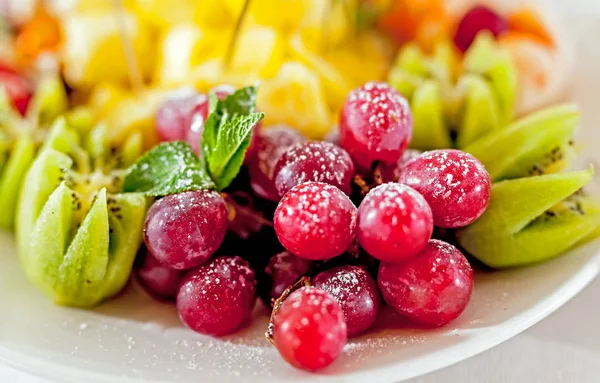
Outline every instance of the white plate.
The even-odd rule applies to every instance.
[[[197,335],[183,328],[172,306],[155,303],[135,286],[129,286],[123,295],[92,312],[54,306],[28,284],[18,267],[11,236],[0,232],[0,377],[4,368],[16,369],[30,375],[60,382],[109,382],[132,381],[207,382],[256,382],[260,380],[296,382],[393,382],[420,375],[462,360],[487,349],[521,332],[546,316],[570,299],[596,276],[600,267],[599,243],[595,242],[548,263],[524,269],[492,273],[478,273],[472,302],[463,316],[448,327],[438,330],[416,330],[397,324],[391,327],[380,324],[379,328],[386,328],[350,342],[343,357],[324,372],[317,374],[307,374],[288,367],[262,337],[266,321],[263,309],[258,308],[252,327],[237,335],[221,339],[213,339]],[[590,146],[600,141],[600,108],[596,105],[600,95],[600,79],[596,71],[600,64],[600,50],[591,31],[596,31],[594,12],[582,12],[585,0],[564,4],[568,23],[579,42],[576,49],[582,55],[577,61],[576,99],[583,106],[585,121],[579,142],[589,145],[581,156],[583,163],[600,159],[600,153]]]

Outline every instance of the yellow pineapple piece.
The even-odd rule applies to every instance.
[[[192,83],[198,90],[205,92],[218,85],[226,84],[236,87],[241,87],[257,83],[261,78],[255,73],[236,73],[229,70],[225,71],[223,60],[219,58],[215,58],[207,61],[195,67],[188,77],[188,81]]]
[[[167,86],[172,86],[181,84],[187,82],[189,75],[199,63],[212,58],[223,56],[227,39],[223,37],[223,34],[210,30],[204,29],[192,24],[181,24],[169,28],[163,36],[159,45],[159,49],[155,71],[155,82]]]
[[[236,49],[231,62],[230,70],[235,73],[256,73],[262,77],[271,77],[275,75],[283,60],[284,52],[284,44],[282,38],[275,29],[269,27],[257,26],[251,26],[243,29],[236,44]]]
[[[299,27],[299,31],[305,43],[310,50],[315,51],[320,51],[327,50],[340,44],[352,33],[351,22],[349,18],[343,1],[333,1],[312,0],[313,5]]]
[[[97,83],[105,82],[128,83],[130,75],[119,32],[119,24],[114,12],[91,12],[77,13],[68,15],[64,18],[62,23],[64,43],[61,52],[64,65],[64,73],[67,81],[72,87],[90,88]],[[147,27],[135,14],[128,12],[123,14],[126,32],[133,44],[138,66],[142,76],[147,76],[150,72],[153,59],[150,32]]]
[[[286,124],[298,130],[309,138],[322,138],[330,129],[332,125],[332,117],[328,109],[321,82],[318,75],[300,61],[288,61],[283,64],[275,78],[263,81],[259,89],[257,103],[259,109],[265,113],[264,128],[276,124]]]
[[[195,66],[188,79],[192,81],[198,89],[206,90],[216,85],[223,84],[229,84],[235,86],[244,86],[256,83],[259,79],[273,77],[277,73],[284,56],[284,46],[282,38],[274,29],[260,26],[251,26],[244,29],[240,35],[229,67],[225,69],[224,58],[226,51],[226,46],[229,42],[230,36],[225,37],[228,41],[224,44],[220,44],[221,52]],[[198,60],[203,59],[204,56],[194,58]]]
[[[332,111],[337,112],[342,106],[348,93],[352,90],[352,86],[337,69],[319,55],[309,50],[299,34],[295,34],[289,39],[290,49],[294,58],[301,61],[319,75],[324,87],[328,103]]]
[[[354,87],[360,86],[369,81],[376,80],[383,80],[386,76],[392,60],[393,51],[387,42],[376,33],[372,31],[365,31],[359,35],[357,39],[349,39],[347,43],[335,49],[327,51],[324,55],[325,59],[339,71],[350,83]]]
[[[319,6],[325,0],[252,0],[248,10],[247,21],[251,24],[255,24],[272,27],[280,31],[286,32],[297,28],[303,21],[306,16],[312,12],[315,5]],[[227,8],[229,13],[233,15],[235,20],[240,15],[245,0],[222,0],[221,2]]]
[[[142,135],[144,148],[149,148],[157,144],[159,140],[154,125],[154,118],[157,109],[167,96],[168,91],[157,88],[153,89],[147,89],[134,93],[106,82],[94,88],[88,101],[90,107],[98,120],[104,122],[107,127],[107,139],[111,142],[121,142],[135,132],[140,132]]]

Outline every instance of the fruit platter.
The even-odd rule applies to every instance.
[[[588,35],[588,58],[576,60],[573,39],[547,10],[521,1],[429,0],[274,0],[178,1],[143,0],[7,1],[0,20],[0,300],[0,365],[53,381],[254,382],[259,380],[305,382],[401,381],[460,361],[518,334],[562,305],[595,277],[599,270],[600,196],[596,183],[598,130],[589,127],[600,120],[600,113],[590,101],[598,97],[596,46]]]

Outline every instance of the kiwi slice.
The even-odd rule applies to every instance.
[[[600,204],[580,191],[593,177],[593,169],[582,171],[543,175],[503,181],[493,184],[491,200],[486,212],[473,224],[457,232],[458,241],[465,250],[488,266],[496,268],[504,268],[520,266],[541,262],[559,255],[585,241],[589,241],[600,233]]]
[[[576,105],[569,104],[550,107],[534,113],[516,121],[505,128],[494,131],[463,149],[478,158],[485,166],[493,181],[553,173],[563,170],[569,166],[574,154],[572,147],[572,140],[575,129],[580,123],[580,112]]]
[[[100,143],[95,146],[106,148],[90,155],[82,146],[79,137],[64,119],[60,119],[53,125],[46,142],[25,177],[25,186],[21,191],[18,205],[16,230],[20,259],[28,278],[58,304],[80,307],[92,307],[119,292],[128,280],[136,253],[141,243],[144,218],[148,202],[143,195],[135,193],[121,193],[123,169],[108,169],[109,163],[105,160],[111,157],[110,148]],[[137,146],[128,142],[114,151],[132,153],[131,147]],[[91,133],[83,142],[93,143],[91,137],[101,137]]]
[[[20,190],[23,176],[26,172],[33,160],[35,149],[32,139],[26,135],[22,135],[14,142],[6,163],[2,168],[0,174],[0,212],[2,212],[0,216],[0,227],[7,229],[12,229],[14,221],[14,214],[19,190]]]
[[[463,58],[450,42],[442,42],[438,44],[431,55],[426,54],[413,44],[409,44],[401,50],[389,75],[388,80],[396,89],[408,99],[415,114],[412,145],[414,149],[427,150],[452,147],[463,148],[489,133],[505,126],[512,120],[517,88],[516,73],[509,54],[500,47],[491,36],[481,33]]]
[[[9,230],[13,228],[17,198],[24,176],[33,160],[36,149],[43,138],[50,121],[66,110],[68,102],[65,90],[59,79],[53,77],[49,77],[40,81],[26,113],[25,118],[21,118],[13,108],[5,91],[0,88],[0,212],[0,227]]]

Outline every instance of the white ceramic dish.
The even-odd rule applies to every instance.
[[[317,374],[308,374],[289,368],[263,338],[266,321],[263,310],[257,308],[257,319],[250,328],[234,336],[216,339],[196,335],[182,327],[172,306],[157,304],[133,285],[128,287],[122,296],[93,311],[84,311],[54,306],[29,285],[19,269],[11,237],[5,233],[0,233],[0,378],[4,368],[16,369],[28,375],[58,382],[119,382],[123,381],[182,382],[256,382],[267,379],[271,382],[363,382],[367,380],[382,382],[394,382],[420,375],[462,360],[491,347],[519,333],[543,318],[569,300],[597,275],[600,269],[599,242],[595,242],[548,263],[520,270],[477,274],[474,298],[464,315],[448,327],[437,330],[414,330],[397,323],[393,326],[373,333],[351,342],[342,358],[324,372]],[[600,151],[591,147],[600,140],[600,109],[596,106],[600,95],[600,76],[596,73],[600,63],[600,49],[595,42],[595,16],[585,0],[564,4],[566,21],[577,42],[576,49],[578,53],[575,97],[584,110],[584,125],[579,142],[584,144],[581,163],[597,162],[600,158]]]

